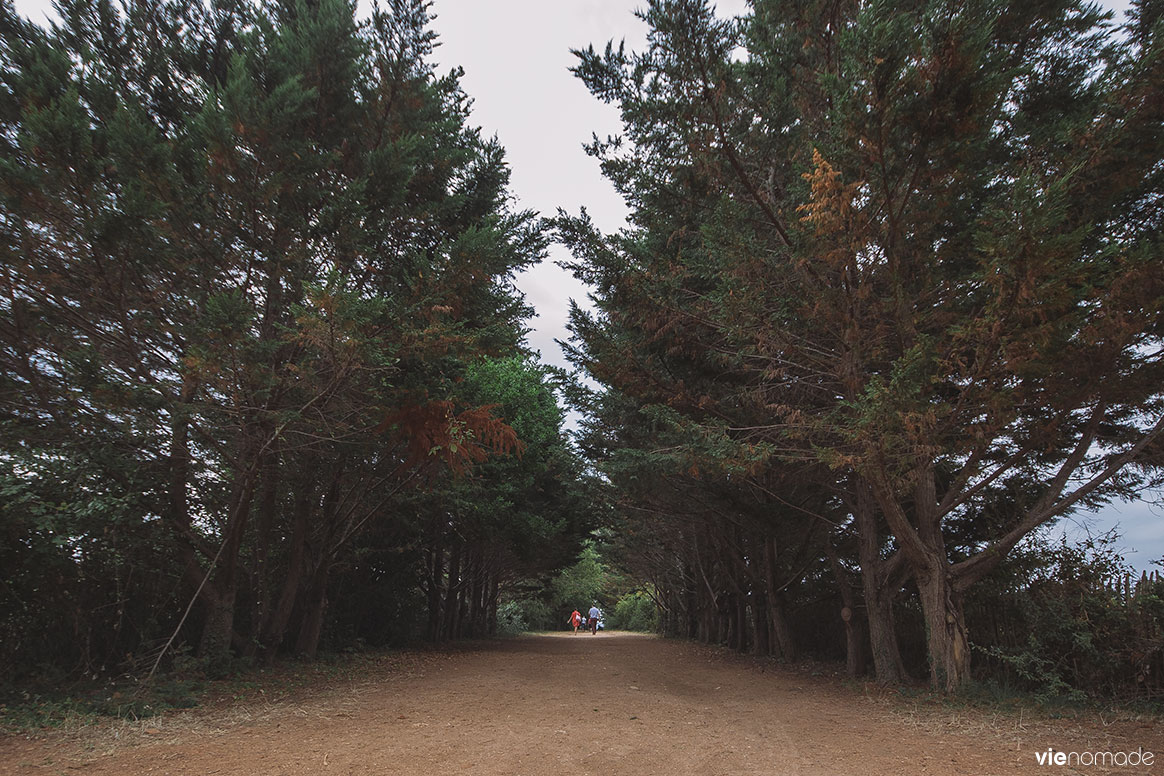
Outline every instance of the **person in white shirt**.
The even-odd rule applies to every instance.
[[[592,605],[588,613],[589,619],[588,623],[592,634],[596,634],[598,622],[600,617],[600,611],[596,605]]]

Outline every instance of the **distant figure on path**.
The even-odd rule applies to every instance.
[[[598,622],[600,617],[600,611],[596,605],[592,605],[589,611],[589,625],[592,635],[596,634]]]
[[[575,636],[582,622],[582,617],[579,611],[575,609],[567,620],[568,624],[572,625]]]

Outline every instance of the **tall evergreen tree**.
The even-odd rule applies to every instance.
[[[0,307],[0,457],[6,484],[28,501],[8,545],[105,542],[111,531],[125,533],[157,557],[126,558],[117,574],[174,562],[182,575],[181,598],[198,602],[186,618],[172,599],[131,637],[104,631],[108,656],[148,648],[168,625],[212,659],[234,652],[315,654],[325,628],[334,572],[346,566],[355,536],[377,524],[407,524],[402,493],[417,486],[431,490],[488,459],[532,445],[494,411],[502,400],[462,389],[480,359],[521,353],[527,307],[512,282],[516,271],[541,259],[546,242],[533,215],[511,206],[503,150],[469,125],[469,101],[458,85],[459,70],[438,76],[429,62],[435,39],[426,2],[394,0],[362,22],[348,0],[189,3],[154,1],[69,0],[60,5],[60,21],[46,31],[17,16],[9,0],[0,7],[0,251],[4,292]],[[76,512],[67,526],[44,523],[57,505]],[[51,486],[64,478],[71,484],[54,504]],[[84,511],[92,494],[99,494],[108,508]],[[414,541],[404,528],[378,535]]]
[[[740,24],[718,20],[703,1],[661,0],[648,6],[649,49],[634,57],[614,48],[581,52],[577,72],[597,96],[621,106],[625,133],[592,148],[634,209],[631,231],[603,239],[583,219],[563,220],[562,231],[575,247],[577,272],[598,287],[599,317],[575,314],[576,362],[637,404],[667,404],[704,437],[710,428],[747,458],[759,453],[789,462],[824,464],[834,472],[833,497],[848,506],[865,547],[867,604],[911,575],[924,611],[933,684],[951,691],[967,681],[970,651],[960,598],[1029,533],[1075,507],[1137,492],[1164,424],[1161,398],[1161,55],[1158,23],[1145,5],[1119,35],[1095,7],[1070,1],[1018,8],[1008,4],[759,2]],[[990,522],[971,519],[1004,491],[1011,508]],[[880,518],[892,534],[894,555],[881,554]],[[890,654],[877,667],[892,675]]]

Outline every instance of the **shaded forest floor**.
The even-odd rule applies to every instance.
[[[198,708],[135,722],[112,722],[41,734],[0,736],[0,775],[69,774],[477,774],[766,774],[870,774],[1164,773],[1164,728],[1157,719],[1092,715],[1063,720],[911,702],[808,672],[786,670],[691,644],[637,634],[547,634],[457,647],[446,651],[406,653],[365,661],[359,673],[339,672],[285,692],[259,683],[243,692],[210,700]],[[1035,755],[1050,748],[1066,752],[1153,752],[1155,767],[1039,767]]]

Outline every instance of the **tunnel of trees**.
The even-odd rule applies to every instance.
[[[1159,2],[1138,1],[1123,27],[1081,2],[756,0],[745,18],[723,19],[703,0],[652,0],[641,13],[650,31],[645,51],[579,49],[575,72],[597,98],[620,108],[624,130],[588,148],[632,211],[625,230],[603,235],[583,212],[546,221],[513,205],[503,149],[473,127],[459,72],[435,73],[427,3],[393,0],[362,21],[348,0],[62,0],[56,25],[37,27],[0,0],[0,659],[6,683],[32,677],[151,672],[189,654],[210,674],[241,658],[265,662],[332,649],[487,636],[516,627],[561,627],[570,609],[597,599],[613,622],[793,660],[803,655],[846,661],[849,673],[958,691],[976,676],[1008,676],[1038,689],[1154,698],[1164,694],[1164,581],[1132,578],[1107,538],[1080,547],[1049,541],[1044,530],[1066,514],[1159,487],[1164,456],[1164,261],[1160,261],[1164,183],[1164,30]],[[570,374],[540,365],[525,343],[527,307],[513,278],[543,258],[552,239],[570,247],[569,268],[591,288],[593,307],[571,309]],[[583,416],[571,441],[560,397]]]

